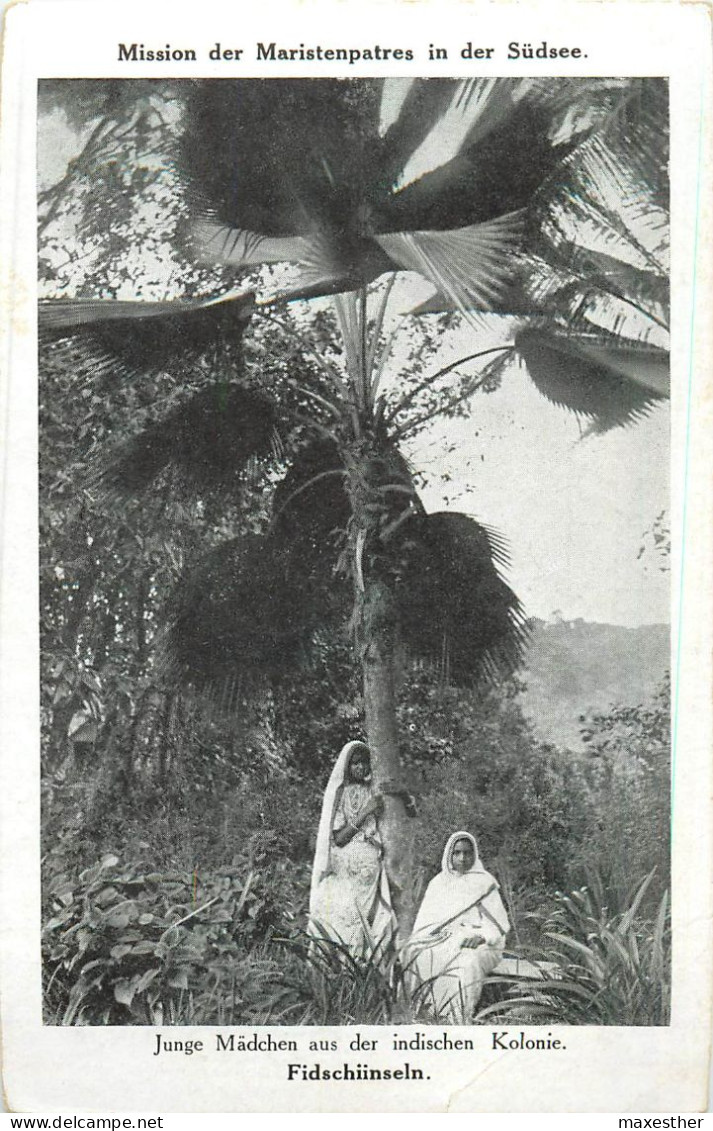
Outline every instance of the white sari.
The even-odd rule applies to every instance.
[[[485,870],[479,857],[476,841],[469,833],[459,831],[450,836],[442,858],[442,870],[429,884],[415,922],[413,932],[405,949],[404,961],[414,997],[439,1020],[457,1024],[470,1024],[482,990],[484,979],[499,963],[510,924],[495,879]],[[466,873],[458,873],[452,868],[451,857],[454,846],[458,840],[469,840],[473,847],[474,864]],[[484,941],[476,947],[467,947],[462,944],[475,935],[481,936]]]
[[[373,945],[382,945],[391,935],[395,924],[384,860],[384,853],[376,817],[372,814],[364,822],[348,843],[341,848],[334,844],[333,832],[353,823],[373,795],[369,784],[347,782],[350,759],[355,752],[369,751],[362,742],[350,742],[341,750],[325,792],[317,839],[310,894],[310,933],[315,936],[325,936],[343,943],[354,953],[369,953]]]

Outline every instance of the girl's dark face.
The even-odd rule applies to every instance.
[[[352,756],[349,763],[349,777],[350,781],[358,783],[364,783],[369,779],[371,772],[370,757],[366,751],[357,750]]]
[[[475,858],[472,842],[464,838],[456,841],[451,852],[451,866],[455,872],[462,874],[470,870],[473,866]]]

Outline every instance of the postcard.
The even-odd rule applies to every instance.
[[[711,12],[689,3],[529,3],[279,0],[252,9],[31,0],[6,12],[2,82],[3,555],[1,560],[2,902],[0,1002],[3,1086],[9,1111],[310,1112],[694,1112],[706,1109],[711,1027],[711,323]]]

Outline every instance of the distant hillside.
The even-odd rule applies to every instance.
[[[541,739],[572,747],[580,748],[579,716],[594,708],[600,710],[616,704],[636,704],[649,698],[659,685],[669,665],[669,626],[660,624],[631,627],[578,621],[534,622],[532,638],[522,676],[528,687],[520,699],[523,709]]]

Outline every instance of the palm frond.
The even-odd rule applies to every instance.
[[[511,110],[483,137],[478,136],[449,162],[434,169],[396,193],[384,205],[380,216],[382,232],[451,229],[486,222],[529,206],[534,196],[570,149],[569,145],[554,145],[550,139],[550,115],[546,109],[524,99],[512,104]]]
[[[262,264],[289,262],[301,263],[309,257],[310,242],[303,236],[289,236],[285,237],[265,236],[241,228],[223,224],[206,217],[199,217],[181,228],[179,235],[187,245],[195,261],[204,264],[219,264],[242,268]]]
[[[401,268],[417,271],[424,276],[464,314],[474,308],[487,311],[496,309],[512,282],[515,266],[514,254],[518,248],[522,235],[522,216],[515,214],[500,217],[490,222],[452,231],[426,231],[388,234],[376,237],[378,243]]]
[[[267,236],[303,235],[320,223],[341,226],[352,217],[364,183],[370,179],[376,153],[368,143],[378,135],[379,82],[369,80],[356,84],[343,80],[250,79],[197,82],[186,101],[185,125],[176,167],[186,183],[196,209],[228,228],[240,228]]]
[[[380,172],[382,182],[389,190],[395,185],[409,160],[443,116],[453,99],[457,84],[453,79],[439,78],[412,80],[395,121],[388,128],[383,138]],[[384,93],[387,86],[385,82]]]
[[[481,142],[509,117],[523,85],[523,81],[498,78],[478,78],[462,80],[451,80],[451,98],[419,145],[414,148],[394,184],[395,191],[401,191],[431,172],[448,164],[454,157]]]
[[[542,259],[532,261],[534,278],[540,287],[548,285],[553,294],[566,288],[579,289],[580,294],[590,293],[606,295],[636,310],[651,322],[667,329],[669,304],[669,278],[666,269],[654,270],[650,261],[633,263],[613,254],[565,240],[555,246],[549,245]]]
[[[668,84],[665,79],[651,78],[631,81],[623,98],[607,121],[605,126],[588,140],[578,158],[583,167],[583,173],[596,183],[616,192],[623,201],[635,194],[641,194],[654,206],[667,209],[669,201],[668,144]]]
[[[239,690],[266,679],[277,681],[294,667],[309,662],[314,643],[326,632],[334,631],[347,622],[352,591],[347,577],[334,573],[350,512],[349,501],[344,488],[344,468],[335,445],[323,439],[310,443],[295,455],[273,498],[273,523],[268,533],[230,541],[207,555],[182,585],[164,650],[170,670],[183,680],[220,697],[228,710]]]
[[[264,395],[241,386],[216,384],[182,401],[168,414],[153,422],[114,450],[108,460],[104,459],[94,468],[94,480],[108,493],[131,497],[147,491],[166,468],[173,467],[187,485],[195,490],[218,489],[229,493],[235,490],[237,480],[254,462],[274,454],[278,446],[277,415],[273,403]]]
[[[253,535],[228,541],[204,557],[179,586],[161,649],[162,665],[167,675],[212,697],[226,711],[234,710],[240,697],[252,693],[263,681],[278,681],[297,666],[309,662],[312,648],[319,635],[343,622],[345,610],[341,590],[332,586],[327,591],[319,579],[305,566],[303,546],[287,546],[271,536]]]
[[[57,341],[78,353],[78,370],[88,377],[140,376],[161,372],[176,366],[185,367],[216,349],[223,340],[237,346],[254,309],[254,295],[250,292],[226,294],[217,299],[188,301],[146,302],[115,300],[45,300],[39,305],[39,328],[41,341]]]
[[[345,473],[344,464],[336,444],[325,440],[316,440],[305,446],[292,458],[288,472],[276,489],[273,504],[273,528],[276,539],[286,545],[297,543],[313,549],[315,558],[331,555],[330,562],[326,569],[327,578],[336,557],[335,548],[340,545],[347,527],[351,510],[344,479]]]
[[[625,342],[620,339],[606,341],[592,336],[579,338],[576,344],[578,352],[596,366],[634,382],[663,400],[670,394],[670,356],[668,351],[656,346],[634,342]]]
[[[579,267],[553,264],[538,257],[529,257],[527,284],[530,317],[548,315],[556,328],[566,326],[574,333],[589,333],[606,332],[621,340],[638,340],[642,343],[661,344],[668,338],[668,280],[650,273],[638,272],[626,263],[619,274],[614,267],[605,274],[599,269],[596,260],[586,253],[575,257],[581,262]],[[629,271],[636,286],[628,286],[627,279]],[[587,269],[585,261],[591,262],[591,268]],[[523,303],[523,313],[527,316],[526,307]]]
[[[200,217],[182,228],[183,238],[192,257],[202,264],[227,266],[242,269],[261,264],[290,264],[289,281],[274,293],[263,296],[255,303],[260,307],[341,293],[359,288],[365,281],[375,278],[393,268],[392,262],[376,244],[364,241],[357,247],[318,231],[303,236],[267,237],[239,228],[231,228]]]
[[[669,356],[664,350],[632,342],[626,345],[607,336],[561,334],[541,328],[527,327],[516,334],[516,348],[534,385],[547,399],[591,421],[593,431],[601,433],[613,428],[630,425],[647,414],[667,395],[669,375]]]
[[[581,275],[589,275],[595,280],[601,280],[616,288],[617,293],[637,295],[642,288],[657,288],[657,302],[662,303],[668,298],[668,274],[662,269],[657,272],[651,269],[650,264],[639,266],[599,250],[569,242],[562,242],[556,250],[558,260],[560,264]]]
[[[635,159],[630,170],[620,158],[623,143],[635,154],[643,147],[636,128],[650,128],[636,81],[612,79],[542,82],[532,79],[413,80],[385,130],[379,131],[379,100],[391,87],[376,80],[231,80],[194,83],[186,101],[183,132],[176,167],[192,205],[193,219],[188,226],[193,251],[202,261],[242,268],[261,263],[292,263],[291,283],[268,301],[286,301],[357,290],[390,269],[413,269],[427,277],[458,310],[495,309],[517,269],[511,254],[520,237],[511,214],[533,210],[548,186],[565,200],[587,196],[586,185],[573,185],[572,167],[552,185],[554,171],[577,149],[580,179],[587,180],[586,162],[611,181],[611,166],[621,166],[618,182],[640,183]]]
[[[233,292],[214,298],[200,300],[142,301],[107,299],[46,299],[39,302],[39,329],[54,337],[60,337],[72,331],[118,321],[126,325],[149,319],[161,321],[152,324],[154,331],[169,318],[175,318],[177,325],[186,324],[185,319],[196,316],[195,326],[201,325],[199,312],[209,311],[213,317],[236,317],[243,321],[249,316],[254,299],[254,292],[247,291],[237,293]]]
[[[501,536],[465,514],[443,512],[411,519],[402,533],[403,574],[398,596],[404,642],[413,655],[439,666],[446,677],[454,682],[493,681],[512,672],[520,660],[527,636],[525,617],[518,599],[502,578],[498,567],[507,567],[507,547]]]

